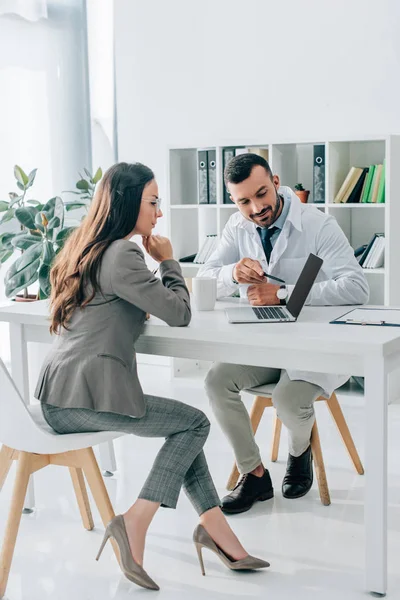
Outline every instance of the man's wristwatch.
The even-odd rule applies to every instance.
[[[286,285],[282,284],[276,293],[281,305],[286,305],[286,300],[288,296],[288,290],[286,286]]]

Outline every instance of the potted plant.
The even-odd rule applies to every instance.
[[[99,167],[93,176],[85,167],[84,171],[85,175],[79,174],[80,178],[76,183],[75,190],[68,191],[65,193],[70,193],[80,196],[77,200],[64,203],[66,211],[84,208],[87,214],[88,208],[93,198],[97,184],[102,179],[102,169]],[[81,220],[85,217],[84,213]]]
[[[298,196],[302,203],[307,203],[310,192],[309,190],[305,190],[305,189],[301,183],[299,183],[295,185],[295,194]]]
[[[93,178],[87,170],[87,179],[81,177],[77,185],[81,199],[77,202],[64,204],[61,198],[57,196],[43,204],[35,200],[26,200],[27,191],[32,187],[36,174],[36,168],[28,175],[17,165],[14,169],[19,194],[13,192],[9,194],[10,202],[0,201],[0,211],[4,213],[1,219],[0,224],[8,222],[13,223],[11,230],[0,235],[0,264],[4,262],[13,254],[16,249],[20,250],[21,254],[10,267],[5,277],[5,291],[8,298],[14,297],[18,301],[29,301],[48,298],[50,294],[50,269],[54,258],[63,246],[66,239],[74,227],[64,227],[64,219],[65,211],[85,207],[92,198],[97,184],[102,174],[99,168]],[[37,281],[39,282],[39,289],[37,294],[28,294],[28,287]],[[15,220],[19,224],[20,232],[16,231]]]

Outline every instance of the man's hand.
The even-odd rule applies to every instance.
[[[266,281],[263,269],[260,263],[256,260],[248,258],[243,258],[236,264],[233,270],[233,277],[237,282],[242,284],[255,283],[261,283]]]
[[[280,287],[280,285],[269,283],[261,283],[263,284],[251,285],[248,289],[247,295],[251,305],[256,306],[260,306],[279,305],[280,301],[277,296],[277,291]]]

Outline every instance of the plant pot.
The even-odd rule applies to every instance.
[[[300,190],[302,191],[295,190],[295,194],[298,196],[302,203],[307,203],[310,192],[311,191],[305,190]]]
[[[23,297],[25,296],[19,294],[19,295],[16,296],[14,300],[17,302],[32,302],[38,300],[38,299],[36,294],[27,294],[29,295],[27,297]]]

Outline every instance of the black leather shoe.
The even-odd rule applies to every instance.
[[[285,498],[294,499],[306,495],[312,486],[313,480],[313,473],[311,448],[310,446],[303,454],[298,457],[293,457],[290,453],[288,457],[287,468],[282,485],[282,493]]]
[[[273,498],[274,493],[269,471],[265,469],[264,476],[258,477],[250,473],[242,475],[237,484],[231,493],[223,498],[221,504],[221,510],[225,513],[230,514],[241,513],[249,510],[256,501],[264,501]]]

